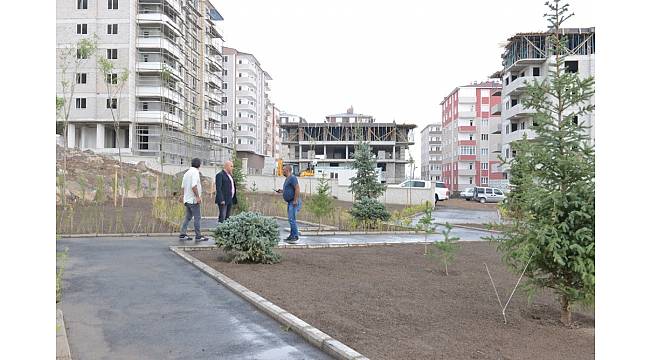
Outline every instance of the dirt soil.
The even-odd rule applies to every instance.
[[[503,303],[508,298],[517,279],[500,261],[500,257],[493,244],[482,243],[463,243],[456,260],[450,267],[450,275],[446,277],[440,264],[423,256],[423,245],[405,245],[326,249],[281,249],[282,262],[274,265],[233,264],[225,262],[221,250],[191,252],[196,257],[274,303],[372,359],[591,359],[595,358],[594,321],[593,310],[574,314],[575,326],[569,329],[559,324],[559,309],[551,293],[537,294],[529,306],[524,292],[519,289],[507,308],[508,324],[504,324],[499,305],[483,264],[487,262]]]

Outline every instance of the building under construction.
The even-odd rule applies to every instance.
[[[329,115],[324,123],[311,123],[307,122],[293,123],[284,123],[280,125],[282,131],[283,162],[294,166],[294,171],[301,171],[309,169],[314,165],[318,168],[350,168],[353,161],[355,146],[360,142],[368,142],[377,160],[377,165],[382,171],[381,178],[387,183],[397,183],[407,178],[406,165],[409,161],[408,148],[414,144],[413,134],[414,124],[376,123],[371,116],[356,114],[350,109],[345,114]]]
[[[167,164],[188,164],[191,158],[198,157],[206,164],[220,164],[229,154],[230,149],[222,142],[222,111],[223,31],[220,24],[224,20],[209,0],[137,0],[135,6],[116,7],[118,2],[106,4],[79,2],[57,2],[57,48],[73,46],[94,31],[98,34],[97,40],[98,52],[95,57],[107,57],[119,71],[128,70],[129,77],[117,99],[107,99],[106,80],[96,70],[96,59],[91,58],[79,69],[74,97],[68,127],[68,146],[92,150],[99,153],[116,154],[118,145],[124,156],[154,160]],[[85,17],[90,24],[73,24],[70,19],[81,22]],[[102,28],[92,29],[95,23],[104,24]],[[63,74],[58,72],[57,84],[61,82]],[[108,107],[114,108],[115,121]],[[56,96],[64,96],[59,89]]]

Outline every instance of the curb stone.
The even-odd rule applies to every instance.
[[[56,309],[56,323],[57,327],[56,342],[56,360],[72,360],[70,349],[62,313],[61,309]]]
[[[170,246],[169,249],[176,254],[213,278],[266,314],[275,320],[288,327],[293,331],[318,348],[337,359],[344,360],[355,360],[368,359],[365,356],[330,336],[290,313],[267,300],[256,293],[251,291],[233,280],[190,255],[185,251],[194,251],[193,247]],[[209,246],[203,246],[204,249]]]

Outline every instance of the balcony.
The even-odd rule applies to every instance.
[[[490,119],[488,123],[489,123],[489,127],[488,130],[489,134],[501,134],[502,124],[502,123],[501,119]]]
[[[500,143],[494,143],[490,148],[490,152],[493,153],[497,154],[501,154],[502,146],[502,144]]]
[[[477,169],[459,169],[458,171],[457,169],[458,175],[467,176],[473,176],[477,175],[476,170]]]
[[[245,97],[248,98],[252,99],[256,99],[256,95],[253,91],[245,90],[238,90],[237,92],[237,96]]]
[[[251,152],[255,153],[257,152],[256,145],[254,144],[236,144],[237,153],[238,152]]]
[[[256,74],[256,70],[254,66],[251,64],[243,63],[241,64],[236,64],[237,71],[246,71],[253,74]]]
[[[178,36],[183,36],[179,25],[171,17],[166,14],[162,12],[162,9],[154,8],[141,8],[137,15],[137,19],[138,23],[143,24],[158,24],[156,25],[165,24],[170,29]]]
[[[256,89],[257,87],[257,82],[255,78],[246,76],[236,77],[236,82],[239,84],[247,84],[255,87]]]
[[[160,124],[164,120],[178,124],[182,123],[180,119],[177,115],[165,111],[157,110],[152,111],[142,110],[136,110],[136,118],[138,123],[147,124]]]
[[[168,37],[159,36],[155,36],[140,34],[137,39],[137,44],[135,45],[139,48],[156,49],[166,49],[172,55],[178,59],[180,59],[182,55],[181,49],[174,41],[174,40]]]
[[[461,118],[476,118],[476,113],[473,111],[462,111],[458,113],[458,117]]]
[[[182,80],[180,73],[175,67],[163,62],[157,61],[141,61],[144,59],[140,59],[136,63],[136,70],[139,72],[162,72],[164,68],[169,71],[169,73],[173,76],[178,80]]]
[[[476,104],[476,98],[474,97],[460,97],[459,95],[458,100],[459,103],[472,104]]]
[[[519,77],[513,81],[508,85],[503,87],[503,96],[512,95],[516,95],[520,94],[524,92],[526,87],[526,82],[530,83],[534,82],[536,78],[541,79],[541,77],[527,76]]]
[[[525,129],[523,130],[519,129],[508,134],[503,135],[502,139],[504,143],[510,143],[514,141],[521,140],[525,134],[529,140],[535,138],[536,134],[533,130],[529,129]]]
[[[459,146],[476,146],[476,140],[459,140],[458,143]]]
[[[459,126],[458,128],[458,132],[464,132],[462,133],[469,132],[475,133],[476,131],[476,126]]]
[[[501,115],[502,109],[502,105],[503,104],[499,103],[492,106],[490,112],[491,115]]]
[[[518,104],[502,111],[502,120],[512,120],[524,118],[530,116],[535,113],[535,109],[524,109],[523,104],[519,103]]]
[[[252,112],[256,114],[257,112],[256,106],[255,105],[247,104],[241,104],[237,103],[236,106],[237,110],[241,110],[248,111]]]
[[[165,97],[177,103],[181,101],[180,95],[173,86],[163,81],[157,80],[145,80],[137,79],[136,82],[136,95],[143,97]]]
[[[257,122],[255,118],[245,117],[238,117],[236,118],[237,124],[246,124],[257,125]]]
[[[476,155],[459,155],[458,157],[460,161],[475,161],[476,159]]]
[[[216,111],[215,109],[207,108],[204,111],[204,116],[209,119],[211,119],[217,121],[221,121],[221,114]]]

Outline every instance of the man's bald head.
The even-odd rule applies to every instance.
[[[233,162],[229,160],[226,160],[224,164],[224,169],[227,173],[232,174],[233,166]]]

